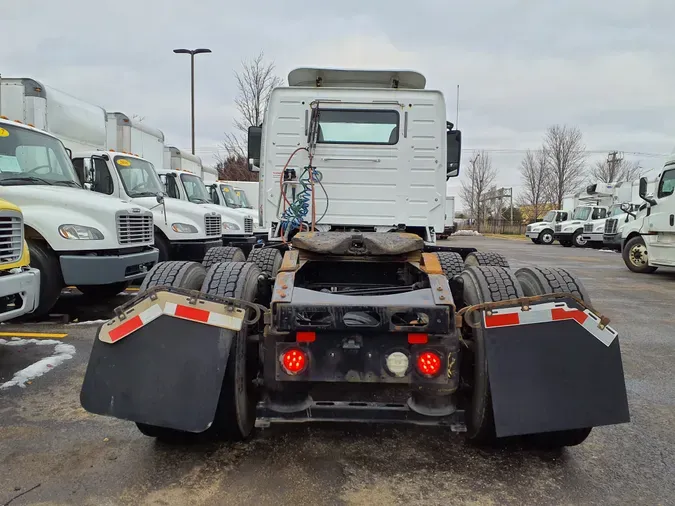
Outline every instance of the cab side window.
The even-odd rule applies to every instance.
[[[673,194],[675,190],[675,169],[671,169],[671,170],[664,172],[659,187],[658,194],[658,198],[663,198],[669,196]]]
[[[176,183],[174,178],[168,175],[162,174],[160,178],[165,187],[168,197],[179,199],[180,197],[179,191]]]
[[[100,158],[94,158],[95,174],[94,181],[92,185],[92,190],[96,192],[109,195],[113,195],[114,187],[112,177],[109,171],[106,161]]]
[[[593,210],[592,218],[593,220],[606,218],[606,210],[604,209],[599,209],[597,208]]]

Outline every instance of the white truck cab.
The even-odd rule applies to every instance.
[[[446,119],[445,101],[441,91],[425,89],[426,78],[417,72],[299,68],[288,75],[289,86],[276,88],[272,91],[262,127],[250,127],[248,141],[250,169],[259,170],[260,200],[264,224],[269,224],[269,241],[286,241],[300,230],[333,231],[365,231],[384,232],[400,230],[418,234],[428,246],[436,243],[436,233],[444,230],[445,216],[446,180],[458,174],[458,150],[461,145],[461,134]]]
[[[646,204],[640,207],[633,220],[624,224],[621,231],[622,235],[622,253],[625,264],[631,271],[641,273],[652,273],[659,267],[675,267],[675,154],[668,159],[663,170],[657,178],[656,190],[652,196],[648,194],[648,180],[644,177],[640,179],[639,194]]]
[[[611,205],[608,210],[606,216],[585,223],[583,229],[583,239],[587,245],[594,247],[600,247],[604,245],[605,239],[605,233],[607,222],[610,218],[618,220],[624,219],[628,216],[622,208],[626,206],[630,211],[634,211],[634,205],[629,203],[617,203]]]
[[[19,122],[0,118],[0,197],[20,207],[23,213],[25,238],[28,244],[32,266],[40,270],[40,284],[39,305],[33,313],[41,316],[47,314],[56,302],[64,286],[74,285],[86,295],[98,297],[111,297],[124,290],[132,280],[143,277],[158,260],[158,251],[153,246],[153,217],[151,212],[134,204],[124,202],[115,197],[102,195],[83,189],[63,144],[56,136]]]
[[[118,152],[113,150],[73,153],[73,163],[79,176],[96,192],[117,197],[135,204],[152,212],[154,219],[154,243],[159,252],[159,261],[174,260],[188,260],[201,261],[209,248],[222,245],[222,227],[220,214],[195,204],[165,197],[164,188],[154,167],[149,161],[130,153]]]
[[[267,228],[259,224],[259,214],[258,210],[252,208],[247,200],[245,191],[230,184],[222,181],[218,181],[206,186],[212,202],[221,206],[225,206],[238,213],[245,219],[252,219],[252,229],[254,236],[259,237],[267,238],[268,232]]]
[[[562,246],[567,247],[575,246],[580,247],[586,246],[586,240],[583,236],[584,225],[595,220],[604,220],[608,212],[608,207],[595,205],[580,205],[574,211],[570,219],[557,224],[554,233],[554,239],[559,241]]]
[[[568,220],[569,214],[567,211],[559,210],[549,210],[541,221],[530,224],[526,227],[526,237],[530,238],[535,244],[551,245],[554,241],[554,233],[556,224]]]

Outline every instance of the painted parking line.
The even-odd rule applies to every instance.
[[[43,339],[60,339],[64,338],[69,334],[65,333],[52,333],[30,332],[0,332],[0,337],[21,337]]]
[[[125,291],[130,292],[138,292],[140,289],[137,287],[130,287],[125,290]]]

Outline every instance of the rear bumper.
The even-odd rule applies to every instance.
[[[157,263],[159,253],[156,248],[150,248],[146,251],[124,255],[106,256],[64,255],[59,257],[63,278],[66,285],[101,285],[110,284],[142,278]]]
[[[0,276],[0,298],[15,295],[19,295],[21,300],[21,305],[0,314],[0,321],[5,321],[31,312],[35,310],[39,303],[40,274],[39,270],[32,268],[28,268],[19,273],[13,274],[10,273]]]
[[[172,258],[179,260],[202,261],[208,249],[222,245],[222,240],[218,239],[208,239],[210,240],[198,241],[174,242],[170,243]]]

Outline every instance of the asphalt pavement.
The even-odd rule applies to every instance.
[[[596,309],[611,319],[611,325],[619,332],[632,421],[628,424],[595,428],[584,444],[553,453],[506,445],[492,450],[474,448],[460,436],[444,430],[415,427],[328,425],[275,426],[257,432],[251,441],[236,444],[164,445],[141,435],[133,424],[88,414],[79,405],[79,391],[97,325],[89,321],[109,317],[113,304],[92,304],[73,292],[59,302],[58,313],[68,316],[47,323],[0,325],[0,503],[47,505],[75,504],[90,505],[146,504],[153,505],[384,505],[423,504],[427,506],[458,504],[675,504],[675,318],[675,271],[660,270],[650,276],[630,273],[617,253],[552,246],[538,246],[527,241],[458,236],[449,243],[503,252],[514,269],[526,265],[558,266],[573,270],[585,284]],[[126,301],[122,295],[114,303]],[[48,333],[36,337],[29,333]]]

